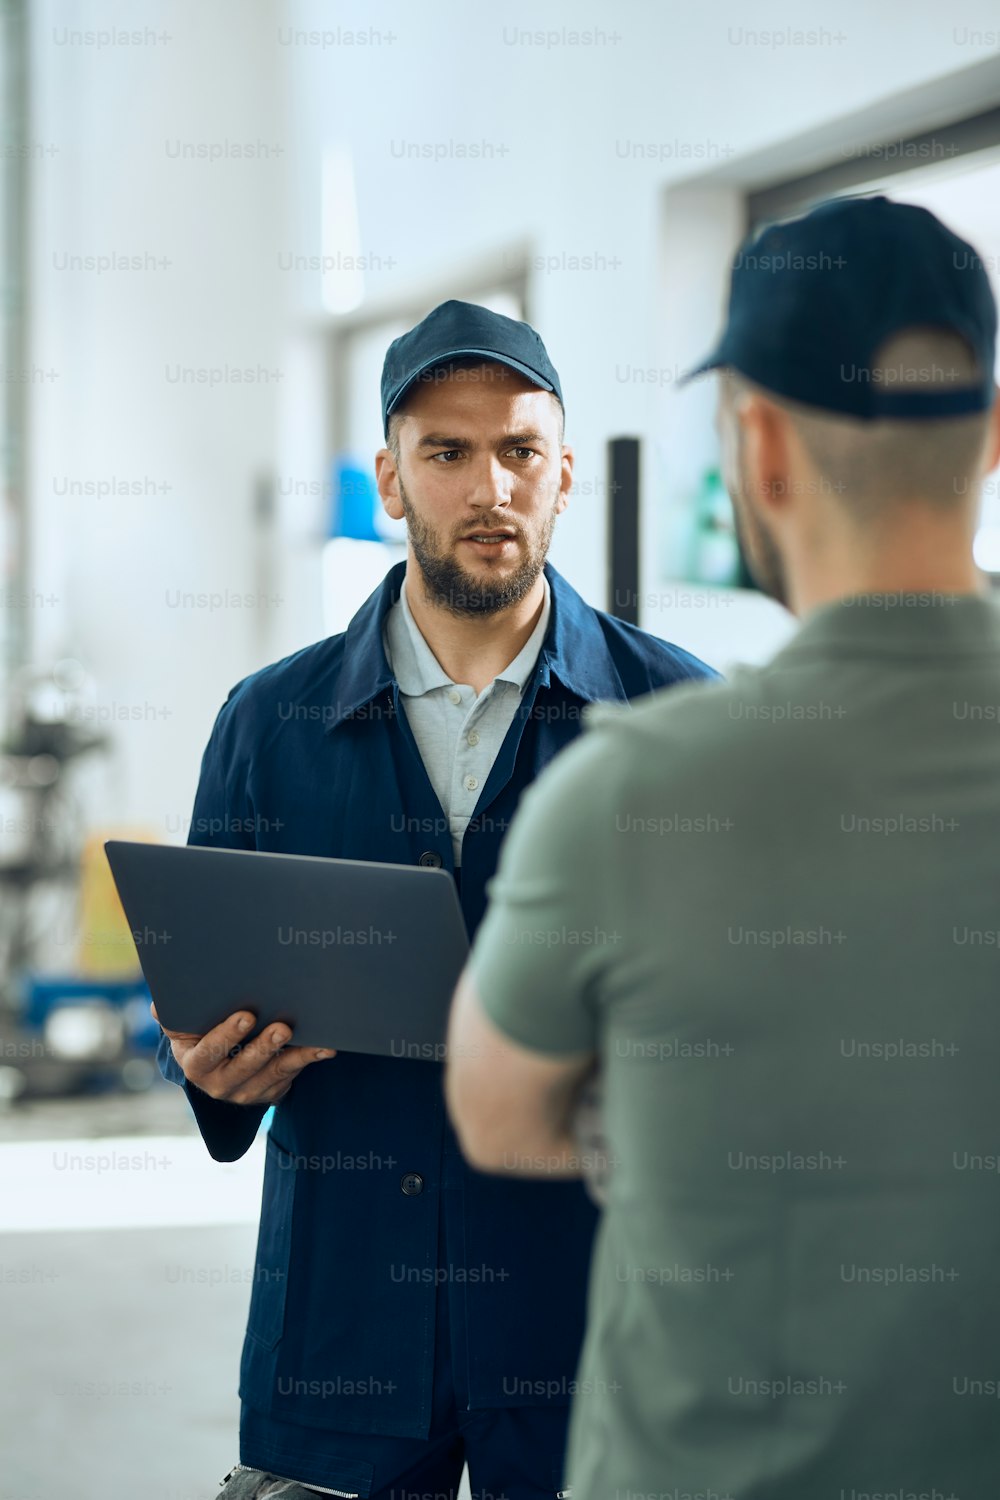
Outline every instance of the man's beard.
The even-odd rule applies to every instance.
[[[741,448],[737,459],[739,479],[738,493],[731,496],[735,529],[741,552],[753,580],[760,590],[783,606],[788,607],[788,593],[784,561],[767,524],[756,511],[748,498],[750,487],[746,476]]]
[[[554,529],[556,514],[554,505],[534,544],[521,528],[515,528],[517,538],[524,545],[524,557],[513,571],[495,580],[487,572],[480,578],[466,571],[453,553],[438,550],[436,533],[414,510],[400,477],[399,496],[406,520],[409,542],[423,577],[426,597],[430,603],[457,616],[481,616],[495,614],[517,604],[529,594],[545,563]],[[492,521],[484,524],[484,532],[500,528]]]

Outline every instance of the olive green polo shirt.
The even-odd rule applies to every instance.
[[[567,1469],[574,1499],[847,1500],[872,1494],[987,1497],[1000,1473],[1000,615],[981,596],[866,595],[817,609],[768,666],[740,671],[729,683],[673,688],[632,708],[591,710],[588,732],[531,786],[505,844],[471,962],[487,1014],[512,1039],[544,1053],[597,1052],[603,1070],[606,1136],[615,1163],[592,1266],[587,1332],[575,1391]]]

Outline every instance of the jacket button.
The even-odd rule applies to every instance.
[[[423,1191],[424,1183],[422,1176],[416,1173],[408,1173],[403,1176],[401,1180],[401,1189],[404,1195],[411,1196],[419,1195]]]
[[[419,855],[418,865],[425,867],[441,867],[443,863],[442,856],[436,851],[425,851]]]

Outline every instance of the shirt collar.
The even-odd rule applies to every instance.
[[[601,625],[602,615],[588,604],[548,562],[543,569],[550,588],[548,617],[535,669],[541,686],[548,686],[552,675],[578,697],[587,702],[628,700]],[[345,634],[338,697],[326,725],[327,732],[397,682],[385,651],[382,628],[390,609],[400,596],[406,566],[405,561],[395,564],[351,621]],[[514,669],[534,639],[533,635],[502,676]]]
[[[497,679],[514,684],[523,692],[537,662],[548,627],[551,611],[551,587],[543,570],[544,598],[542,611],[536,626],[516,657],[501,671],[497,673]]]
[[[1000,652],[1000,610],[988,596],[925,591],[856,594],[818,607],[807,614],[798,631],[772,660],[774,666],[806,656],[845,656],[942,657],[973,654],[993,655]]]
[[[408,696],[421,696],[435,689],[455,686],[454,682],[442,668],[412,615],[404,576],[397,605],[391,608],[385,620],[383,629],[388,658],[401,691]],[[514,684],[522,693],[536,663],[546,631],[551,610],[551,588],[543,573],[544,597],[542,611],[534,629],[517,656],[497,674],[497,679]]]
[[[452,681],[437,660],[416,623],[410,609],[406,591],[405,574],[401,584],[399,600],[390,608],[383,625],[387,656],[401,692],[409,696],[420,696],[437,688],[453,686]]]

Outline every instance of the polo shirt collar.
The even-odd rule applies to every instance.
[[[530,678],[539,656],[551,616],[551,586],[543,571],[545,594],[542,611],[536,626],[518,654],[503,670],[497,673],[497,679],[514,684],[523,692]]]
[[[627,701],[627,695],[616,668],[596,610],[592,609],[548,562],[544,570],[550,588],[549,616],[536,666],[540,686],[548,686],[552,676],[585,702]],[[406,568],[405,560],[392,566],[379,586],[357,612],[346,629],[339,681],[339,697],[327,719],[326,732],[332,732],[341,722],[397,683],[384,650],[383,627],[386,616],[400,595]],[[518,656],[506,671],[510,671],[519,660]]]
[[[408,696],[417,697],[441,687],[451,688],[455,684],[441,666],[419,628],[411,612],[404,576],[400,595],[399,608],[387,616],[386,629],[393,667],[400,690]],[[543,609],[530,636],[514,659],[497,674],[497,679],[514,685],[523,692],[537,660],[546,633],[551,610],[551,588],[543,573],[544,592]]]
[[[398,608],[392,608],[386,618],[386,633],[391,653],[392,664],[400,691],[409,696],[418,697],[437,688],[453,686],[452,681],[437,660],[414,620],[408,601],[404,577],[401,584]]]
[[[845,655],[919,657],[1000,653],[1000,611],[988,595],[960,594],[926,591],[855,594],[809,611],[796,634],[772,659],[772,666],[807,656],[841,656]]]

